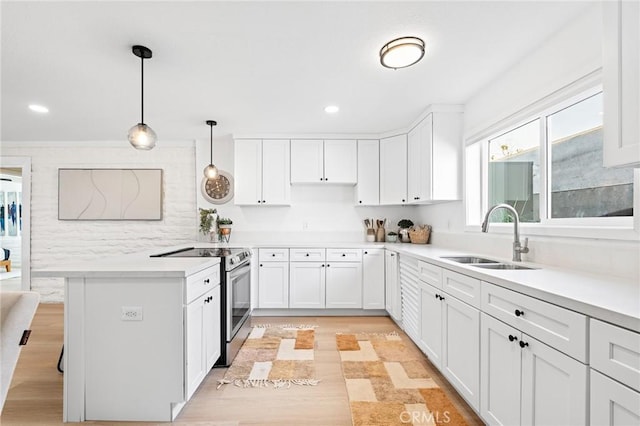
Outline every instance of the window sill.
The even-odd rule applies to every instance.
[[[640,232],[636,229],[630,226],[568,226],[566,225],[558,226],[543,224],[534,224],[520,223],[520,230],[521,237],[536,236],[551,237],[581,238],[611,240],[634,241],[640,241]],[[513,234],[513,224],[509,223],[491,223],[489,232],[499,234]],[[466,225],[464,228],[465,232],[481,232],[481,224],[475,225]]]

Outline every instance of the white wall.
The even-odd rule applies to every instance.
[[[31,156],[32,168],[31,224],[31,270],[43,269],[60,263],[128,253],[192,241],[196,238],[196,222],[194,177],[195,163],[195,150],[193,142],[159,144],[154,150],[146,152],[134,150],[125,140],[119,142],[55,143],[3,143],[1,156]],[[58,168],[163,168],[163,217],[161,221],[61,221],[57,219],[58,182],[57,184]],[[43,302],[63,301],[63,279],[31,278],[32,289],[41,293]]]
[[[537,101],[580,78],[602,67],[601,47],[602,19],[600,5],[596,4],[536,49],[469,100],[465,107],[465,134],[468,139],[512,115],[533,102]],[[522,256],[525,260],[575,269],[586,272],[640,279],[640,244],[636,241],[621,241],[580,238],[530,237],[530,253]],[[480,229],[465,233],[464,208],[462,201],[421,207],[419,211],[420,220],[433,226],[432,242],[438,245],[506,258],[511,258],[513,234],[480,233]]]

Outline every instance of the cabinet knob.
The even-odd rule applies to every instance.
[[[445,300],[445,297],[441,296],[440,297],[441,302],[443,300]]]
[[[360,199],[359,203],[362,204],[362,201]]]
[[[266,200],[262,200],[263,205],[265,202],[266,204]]]
[[[520,340],[519,345],[521,348],[525,348],[525,347],[529,346],[528,342],[521,341]]]
[[[324,263],[323,265],[322,263],[321,267],[325,267]]]
[[[209,279],[205,279],[204,282],[206,284],[207,284],[211,281]]]
[[[346,254],[344,253],[343,252],[342,257],[346,257]]]
[[[320,181],[323,181],[323,179],[324,178],[320,177]]]
[[[438,299],[439,299],[439,295],[437,294],[435,294],[435,298]]]
[[[524,316],[524,312],[520,310],[516,309],[515,312],[515,314],[517,317]]]
[[[324,180],[327,181],[328,181],[328,178],[325,177]]]
[[[328,267],[330,267],[330,264],[325,265]]]
[[[275,257],[277,255],[274,253],[272,253],[272,257]]]
[[[306,253],[305,256],[308,257],[311,255],[308,253]]]
[[[259,264],[260,267],[263,267],[263,264]]]
[[[515,336],[511,335],[508,336],[510,342],[512,342],[517,340],[519,339]]]
[[[259,203],[261,203],[261,200],[256,201]]]
[[[393,253],[391,253],[390,256],[393,257],[396,255]]]
[[[368,252],[366,251],[364,251],[364,254],[368,254]]]
[[[405,201],[405,199],[402,199],[403,204]]]

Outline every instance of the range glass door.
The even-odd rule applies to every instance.
[[[248,262],[227,273],[227,340],[231,341],[250,313],[250,293],[251,289],[250,270],[250,262]]]

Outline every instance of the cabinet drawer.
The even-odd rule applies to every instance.
[[[542,301],[486,282],[481,282],[481,308],[484,312],[497,318],[582,362],[587,364],[587,317],[583,315]]]
[[[304,249],[290,249],[290,260],[299,262],[302,261],[325,261],[325,248],[306,248]]]
[[[478,308],[480,307],[480,280],[458,273],[444,269],[442,271],[442,289],[458,299]]]
[[[421,280],[433,286],[438,288],[442,288],[442,268],[423,261],[418,261],[418,275]]]
[[[260,248],[259,251],[259,262],[267,262],[271,261],[280,262],[289,260],[289,248]]]
[[[214,288],[215,286],[220,284],[220,269],[218,264],[215,267],[209,268],[187,277],[186,282],[186,303],[189,303],[206,292]]]
[[[336,262],[334,261],[339,261],[362,262],[362,249],[327,249],[326,254],[326,260]]]
[[[637,391],[640,391],[640,334],[590,318],[590,363],[591,367],[629,386]]]

